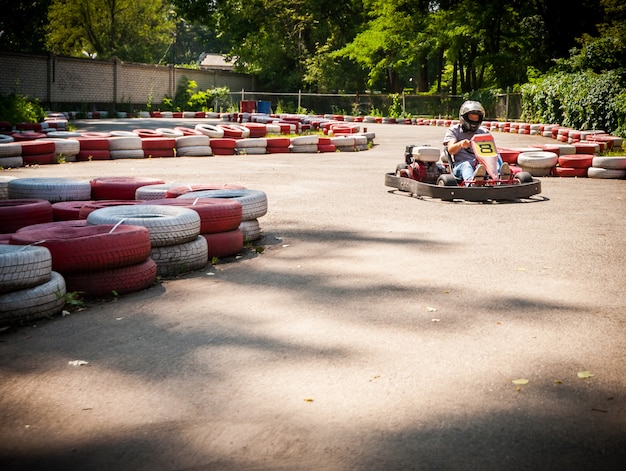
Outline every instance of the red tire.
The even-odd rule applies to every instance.
[[[79,215],[78,219],[87,219],[88,215],[92,212],[98,209],[114,206],[129,205],[135,205],[143,202],[144,201],[132,200],[99,200],[97,201],[92,201],[84,203],[81,207],[79,211]]]
[[[14,245],[27,245],[36,244],[48,248],[52,256],[52,269],[62,274],[90,271],[123,267],[143,262],[150,256],[151,246],[149,231],[144,227],[120,224],[116,226],[111,224],[78,226],[65,224],[52,224],[44,228],[26,228],[14,234],[9,241]]]
[[[183,133],[183,135],[197,135],[202,134],[194,129],[186,127],[178,126],[173,128],[175,129],[173,130],[179,131]]]
[[[46,134],[32,131],[25,131],[23,132],[15,132],[11,134],[15,142],[33,141],[47,138]]]
[[[41,154],[22,156],[23,161],[23,165],[42,165],[55,164],[58,162],[57,157],[55,152],[45,154]]]
[[[176,153],[175,149],[171,148],[172,149],[144,149],[144,158],[171,158],[176,157]]]
[[[267,133],[266,125],[261,123],[255,123],[250,122],[246,123],[241,124],[250,130],[250,133],[249,137],[252,138],[264,137]]]
[[[590,154],[573,154],[569,155],[559,156],[558,161],[559,165],[564,168],[582,169],[586,169],[592,166],[594,155]]]
[[[22,156],[38,155],[43,154],[48,154],[56,152],[55,145],[54,141],[44,140],[37,140],[35,141],[29,141],[21,142],[20,144],[22,148]]]
[[[163,136],[163,134],[157,131],[149,129],[133,129],[133,132],[142,138],[159,138]]]
[[[212,149],[213,153],[213,155],[233,155],[235,154],[235,150],[234,148],[230,149],[224,148],[219,148],[215,149]]]
[[[134,200],[136,190],[143,186],[154,184],[164,184],[164,180],[148,177],[101,177],[91,180],[92,198],[95,200]]]
[[[85,137],[83,133],[83,137],[76,138],[79,142],[81,151],[86,150],[110,150],[109,139],[104,137]]]
[[[336,146],[333,144],[318,144],[318,147],[317,145],[318,152],[335,152],[336,150]]]
[[[157,265],[150,257],[144,262],[134,265],[121,268],[71,274],[64,275],[68,292],[80,292],[89,297],[95,297],[108,296],[116,294],[125,294],[139,291],[150,287],[156,279],[157,273]]]
[[[208,250],[208,256],[210,260],[213,257],[223,257],[235,255],[241,251],[243,247],[243,234],[238,228],[232,231],[210,234],[200,234],[207,240]]]
[[[86,201],[67,201],[59,202],[52,204],[53,216],[54,221],[69,221],[81,219],[79,215],[81,209],[84,204],[92,203],[93,201],[90,200]]]
[[[20,228],[36,224],[53,222],[53,214],[52,205],[49,201],[37,199],[8,199],[6,200],[0,200],[0,233],[14,233]]]
[[[236,146],[236,140],[232,138],[210,138],[210,145],[212,149],[221,149],[234,150]]]
[[[77,157],[77,161],[85,162],[86,161],[96,161],[111,160],[110,151],[108,150],[95,150],[85,149],[87,150],[82,150],[78,152]]]
[[[182,195],[190,192],[197,191],[213,190],[226,189],[247,189],[243,186],[234,184],[218,184],[214,185],[194,184],[195,185],[178,186],[167,189],[166,194],[166,198],[177,198]]]
[[[559,167],[555,167],[554,172],[555,176],[562,177],[587,177],[588,168],[577,168]]]
[[[145,150],[164,149],[171,150],[176,148],[176,142],[175,138],[159,137],[154,137],[150,138],[142,138],[142,148]]]
[[[271,154],[278,153],[290,153],[290,148],[288,147],[267,147],[266,149],[267,153]]]
[[[282,148],[285,147],[289,147],[291,144],[291,139],[287,137],[285,138],[267,138],[267,147],[278,147]]]
[[[139,204],[146,204],[169,205],[186,207],[196,211],[200,217],[200,233],[214,233],[231,231],[238,228],[242,218],[242,205],[238,202],[234,200],[228,200],[216,198],[181,199],[179,198],[164,198],[166,199],[150,200]]]

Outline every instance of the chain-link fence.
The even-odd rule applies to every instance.
[[[243,91],[230,93],[231,105],[237,108],[244,102],[255,104],[254,111],[292,113],[329,114],[363,116],[368,115],[398,117],[398,116],[456,118],[460,107],[464,100],[464,96],[441,94],[436,95],[384,94],[339,94],[283,93]],[[510,93],[498,95],[493,105],[487,107],[487,119],[518,120],[521,114],[521,95]]]

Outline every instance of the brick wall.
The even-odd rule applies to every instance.
[[[141,110],[150,100],[153,104],[160,103],[164,96],[173,96],[177,85],[184,77],[197,82],[200,90],[226,86],[233,91],[244,89],[253,90],[255,84],[253,76],[222,71],[194,70],[162,66],[53,56],[41,56],[0,52],[0,94],[17,93],[36,98],[53,109],[58,106],[66,107],[74,105],[77,109],[99,107],[110,109],[129,104]]]

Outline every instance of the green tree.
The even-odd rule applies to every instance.
[[[45,51],[45,27],[47,23],[47,10],[52,0],[33,0],[28,2],[11,0],[0,0],[0,50],[7,51],[33,53],[41,53]]]
[[[117,57],[122,60],[152,63],[157,62],[168,49],[175,37],[175,14],[170,8],[169,4],[161,0],[52,0],[48,15],[46,43],[50,51],[58,54],[74,56],[82,56],[84,51],[90,54],[97,53],[98,58],[108,58]]]

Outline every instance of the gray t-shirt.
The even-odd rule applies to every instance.
[[[487,134],[490,132],[481,126],[476,132],[467,131],[463,131],[461,124],[453,125],[447,130],[442,144],[447,147],[448,143],[453,141],[458,142],[467,139],[472,139],[474,135],[481,134]],[[474,164],[475,156],[471,145],[468,149],[461,148],[454,157],[455,163],[459,163],[464,161],[468,161]]]

